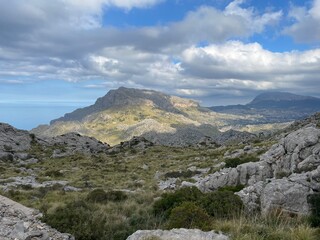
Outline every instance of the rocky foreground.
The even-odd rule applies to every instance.
[[[279,141],[279,143],[272,146],[271,149],[260,157],[260,161],[246,163],[239,165],[235,168],[226,168],[209,175],[195,184],[201,190],[205,192],[214,191],[225,186],[232,186],[243,185],[247,187],[237,193],[243,201],[247,211],[252,212],[261,210],[262,214],[266,214],[273,210],[279,210],[295,214],[307,215],[309,212],[309,206],[307,200],[308,196],[320,190],[320,130],[313,125],[309,125],[291,133]]]
[[[3,240],[74,240],[74,237],[68,234],[61,233],[47,225],[41,222],[39,219],[42,215],[38,211],[24,206],[5,197],[0,196],[0,239]]]

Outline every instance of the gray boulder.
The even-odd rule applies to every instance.
[[[43,223],[39,220],[42,215],[34,209],[28,208],[20,204],[0,195],[0,239],[5,240],[13,240],[15,239],[20,240],[43,239],[47,240],[51,239],[58,240],[74,240],[74,237],[68,234],[61,233],[47,225]]]
[[[214,231],[206,232],[196,229],[173,229],[169,231],[167,230],[140,230],[136,232],[127,238],[127,240],[181,240],[229,240],[229,237],[220,233],[215,233]]]
[[[13,127],[8,124],[2,123],[0,123],[0,152],[22,152],[27,151],[30,147],[32,138],[29,133],[28,131],[20,130],[17,129]]]
[[[278,142],[279,143],[272,146],[271,149],[261,156],[259,162],[253,162],[242,164],[234,168],[223,169],[202,179],[196,183],[199,189],[205,192],[212,191],[225,186],[235,186],[241,184],[247,186],[243,190],[237,193],[243,201],[247,211],[251,212],[259,210],[264,214],[268,213],[273,209],[275,209],[296,214],[301,214],[305,215],[309,213],[309,207],[307,201],[307,197],[315,191],[320,191],[320,130],[314,126],[307,126],[289,134]]]

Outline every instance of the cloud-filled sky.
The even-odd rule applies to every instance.
[[[287,91],[295,93],[320,97],[320,0],[293,0],[289,1],[269,0],[118,0],[60,0],[53,1],[39,0],[16,0],[0,1],[0,121],[10,123],[18,127],[29,129],[57,117],[73,109],[91,104],[99,97],[104,95],[110,90],[121,86],[152,89],[175,95],[196,99],[206,106],[245,103],[263,91]]]

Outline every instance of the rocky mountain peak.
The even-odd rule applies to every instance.
[[[152,90],[138,89],[121,87],[115,90],[111,90],[104,96],[98,99],[93,105],[86,107],[78,109],[70,113],[65,114],[64,117],[51,121],[51,124],[58,121],[80,121],[89,115],[95,113],[106,110],[112,108],[117,108],[135,105],[150,104],[159,109],[172,113],[183,114],[178,108],[181,107],[188,107],[192,106],[196,107],[199,105],[194,101],[177,97],[173,97],[169,95],[159,92]]]

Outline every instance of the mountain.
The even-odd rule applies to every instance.
[[[238,105],[220,106],[210,107],[210,109],[216,112],[223,113],[241,115],[259,115],[262,117],[258,120],[260,124],[288,122],[304,118],[319,111],[320,111],[320,99],[318,98],[307,96],[303,96],[285,92],[268,92],[260,94],[256,97],[250,102],[244,105]]]
[[[179,109],[174,106],[174,104],[178,105],[179,103],[178,99],[174,99],[177,101],[172,101],[172,97],[168,95],[158,92],[151,90],[144,90],[121,87],[118,89],[109,91],[104,97],[98,98],[94,105],[78,109],[70,113],[65,114],[65,116],[55,120],[51,121],[51,124],[60,121],[80,121],[87,116],[92,114],[106,110],[112,108],[119,108],[123,107],[140,105],[145,103],[148,101],[152,102],[153,105],[159,109],[168,112],[173,113],[184,114]],[[181,103],[187,106],[197,106],[197,103],[193,102],[194,101],[184,99]]]
[[[244,121],[249,120],[245,117],[227,114],[216,113],[206,108],[201,107],[198,103],[192,100],[168,95],[160,92],[149,90],[120,87],[119,89],[109,91],[106,95],[100,98],[92,105],[66,114],[61,118],[51,121],[50,125],[42,125],[31,131],[41,136],[55,136],[71,132],[77,132],[83,135],[94,137],[99,140],[114,145],[130,139],[135,136],[143,136],[152,142],[164,145],[168,145],[183,146],[191,144],[195,144],[204,136],[214,137],[219,133],[218,129],[230,125],[230,121]]]

